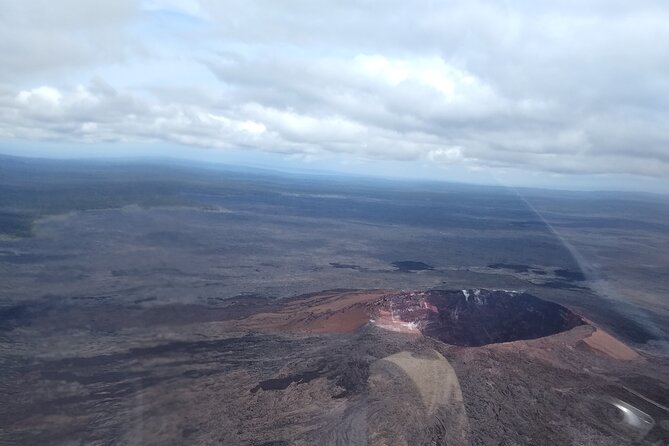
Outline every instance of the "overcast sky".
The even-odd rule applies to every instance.
[[[458,180],[494,177],[524,185],[529,177],[537,184],[607,184],[633,187],[638,183],[662,188],[669,175],[669,3],[665,0],[651,1],[581,0],[553,2],[521,1],[357,1],[71,0],[0,0],[0,152],[33,154],[111,156],[133,153],[231,160],[284,167],[327,169]]]

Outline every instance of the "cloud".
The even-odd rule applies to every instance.
[[[0,0],[0,64],[3,68],[0,72],[0,80],[18,82],[32,79],[45,82],[47,77],[65,74],[83,67],[104,63],[122,60],[127,57],[134,45],[127,29],[128,24],[135,18],[138,10],[133,0],[107,0],[92,2],[77,0],[66,0],[55,2],[47,0],[32,0],[24,1]]]
[[[461,164],[469,169],[491,168],[579,174],[621,173],[661,177],[669,176],[669,46],[657,43],[669,40],[669,7],[662,1],[626,2],[619,1],[565,2],[548,5],[527,1],[384,2],[383,7],[369,2],[347,1],[328,4],[310,2],[157,0],[90,3],[68,0],[68,10],[55,10],[51,2],[2,2],[6,38],[0,61],[8,68],[0,78],[0,135],[6,138],[71,140],[89,142],[130,141],[175,142],[206,148],[278,152],[311,159],[330,153],[353,158],[420,161],[444,166]]]
[[[141,9],[154,12],[157,11],[162,12],[167,11],[179,14],[183,14],[198,18],[203,16],[203,11],[201,6],[197,0],[145,0],[141,2]]]
[[[460,147],[451,147],[449,148],[443,148],[430,150],[427,155],[427,158],[431,161],[442,164],[446,164],[455,163],[461,161],[463,157],[462,150]]]
[[[44,106],[53,107],[59,107],[63,95],[57,89],[46,86],[40,87],[25,91],[21,91],[16,97],[17,102],[20,104],[40,108]]]

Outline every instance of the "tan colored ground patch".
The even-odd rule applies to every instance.
[[[630,360],[639,359],[640,355],[634,350],[625,344],[599,328],[595,328],[595,331],[590,336],[583,339],[586,344],[593,349],[605,354],[615,359]]]
[[[301,331],[313,333],[348,333],[354,331],[369,321],[369,316],[364,308],[358,306],[341,310],[335,313],[327,313],[316,318],[316,319],[302,323],[295,324],[292,328]]]
[[[388,356],[373,363],[370,368],[370,376],[368,380],[370,404],[367,411],[368,446],[408,446],[416,444],[434,444],[437,439],[429,432],[433,429],[440,430],[449,445],[466,445],[469,429],[460,386],[454,370],[445,358],[434,349],[426,349],[419,353],[404,351]]]
[[[371,291],[341,292],[328,292],[289,302],[286,306],[274,313],[259,313],[239,322],[239,328],[251,330],[317,333],[340,333],[353,332],[369,321],[367,305],[383,297],[389,291],[383,290],[375,290]]]
[[[453,402],[461,404],[463,400],[459,383],[455,372],[449,363],[440,353],[433,351],[434,358],[416,357],[406,350],[383,358],[383,360],[391,362],[401,368],[411,379],[418,389],[428,414],[433,414],[439,406]]]

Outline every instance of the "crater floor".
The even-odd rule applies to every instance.
[[[374,322],[382,326],[399,331],[417,331],[451,345],[474,346],[538,338],[555,334],[569,330],[585,323],[580,317],[561,305],[540,299],[527,293],[473,289],[475,290],[447,291],[406,292],[396,294],[390,294],[381,299],[381,305],[376,309]]]

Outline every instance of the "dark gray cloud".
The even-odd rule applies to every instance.
[[[2,2],[2,26],[7,36],[0,61],[7,68],[0,79],[0,137],[9,138],[97,141],[166,141],[211,148],[256,150],[313,156],[328,153],[366,159],[413,160],[475,169],[487,167],[590,174],[616,173],[666,177],[669,173],[669,44],[669,6],[666,2],[570,1],[547,5],[529,1],[369,2],[154,0],[142,2],[87,2],[70,0],[56,10],[48,1]]]

